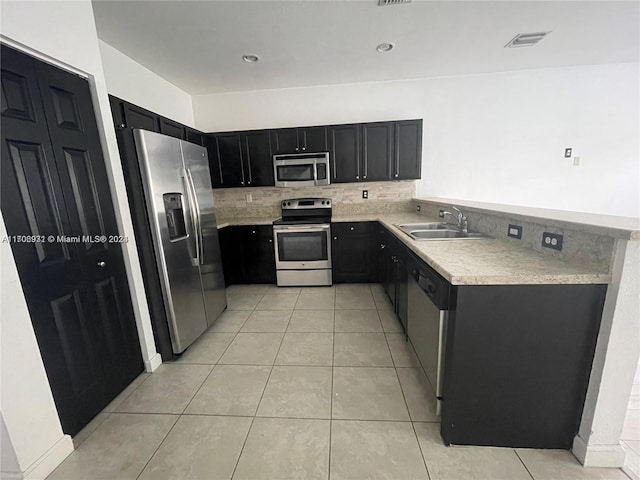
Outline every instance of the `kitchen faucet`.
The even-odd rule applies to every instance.
[[[450,207],[458,213],[454,214],[448,211],[441,209],[439,211],[439,218],[443,218],[447,215],[451,216],[456,220],[458,229],[465,233],[469,232],[468,231],[468,222],[466,217],[462,211],[454,206]]]

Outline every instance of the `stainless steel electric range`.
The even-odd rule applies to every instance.
[[[324,286],[332,284],[331,235],[330,227],[332,207],[330,198],[296,198],[282,201],[281,207],[282,219],[276,220],[273,224],[277,282],[277,286]]]

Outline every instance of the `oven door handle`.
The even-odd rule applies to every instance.
[[[274,226],[274,232],[281,231],[285,231],[290,233],[301,232],[324,232],[330,229],[330,224],[321,224],[323,225],[305,226]]]

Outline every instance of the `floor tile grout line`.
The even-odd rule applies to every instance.
[[[414,435],[418,444],[418,448],[420,452],[427,474],[429,480],[432,480],[431,474],[424,454],[422,446],[420,443],[416,429],[415,424],[412,420],[411,424]],[[430,423],[434,423],[436,422],[432,422]]]
[[[134,393],[137,389],[149,379],[154,372],[142,372],[140,375],[144,374],[142,373],[147,373],[147,374],[143,380],[131,391],[114,409],[115,410],[108,411],[107,411],[103,409],[101,412],[108,413],[118,413],[116,410],[118,408]],[[127,388],[126,386],[125,389]]]
[[[246,445],[248,439],[252,429],[256,416],[252,417],[250,425],[246,435],[241,449],[237,459],[235,463],[234,468],[231,475],[230,480],[232,480],[234,477],[238,466]]]
[[[164,436],[158,445],[136,477],[136,480],[138,480],[143,473],[162,445],[176,425],[180,419],[182,415],[179,414],[174,422],[171,427]]]
[[[332,444],[333,416],[334,385],[335,357],[335,331],[336,319],[335,310],[334,308],[333,319],[332,347],[331,364],[331,385],[330,402],[330,406],[329,439],[329,448],[327,478],[330,479],[331,477],[331,466]]]
[[[512,449],[512,450],[520,461],[527,472],[530,476],[532,480],[536,480],[533,474],[532,474],[522,458],[521,458],[519,454],[515,448]]]

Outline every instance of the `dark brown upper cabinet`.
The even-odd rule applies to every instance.
[[[183,125],[165,118],[159,117],[159,127],[160,133],[183,140],[186,140],[185,126]]]
[[[268,129],[259,131],[230,132],[205,135],[205,142],[208,152],[213,188],[225,188],[249,186],[274,186],[273,167],[271,148],[271,140]]]
[[[375,123],[366,123],[362,125],[362,149],[363,153],[362,158],[360,181],[379,181],[391,179],[391,168],[393,161],[394,122],[377,122]]]
[[[395,122],[394,149],[395,150],[392,174],[391,178],[395,180],[410,179],[421,179],[422,139],[422,120],[408,120]]]
[[[361,124],[348,124],[346,125],[334,125],[327,128],[328,132],[329,154],[330,158],[331,182],[336,183],[358,182],[361,174],[360,168],[361,158]]]
[[[316,127],[309,127],[287,128],[271,130],[273,154],[285,154],[327,151],[327,127],[322,126]]]

